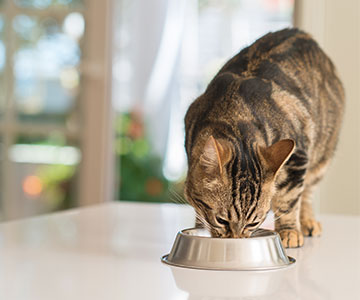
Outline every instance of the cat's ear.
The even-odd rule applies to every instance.
[[[204,166],[208,173],[220,172],[222,174],[225,165],[231,160],[232,154],[230,143],[224,140],[216,139],[212,136],[210,136],[205,144],[203,152],[200,158],[200,163]]]
[[[264,163],[266,167],[271,173],[275,175],[280,168],[285,164],[290,157],[293,152],[295,148],[295,141],[291,139],[283,139],[268,147],[260,147],[260,155],[262,156]]]

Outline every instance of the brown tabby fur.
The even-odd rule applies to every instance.
[[[185,143],[188,159],[188,173],[185,185],[185,195],[187,200],[195,209],[199,220],[217,237],[248,237],[264,220],[270,208],[275,212],[275,228],[279,233],[285,247],[297,247],[303,245],[303,236],[316,236],[321,234],[321,225],[314,218],[310,198],[313,187],[320,181],[334,153],[339,133],[344,105],[344,94],[342,85],[330,60],[309,35],[297,29],[286,29],[281,31],[267,34],[242,51],[225,64],[208,86],[205,92],[192,103],[185,117],[186,137]]]

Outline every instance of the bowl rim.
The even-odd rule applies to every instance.
[[[177,235],[180,235],[184,237],[195,239],[195,238],[204,239],[218,240],[227,241],[234,241],[234,240],[238,241],[242,241],[250,239],[257,239],[272,238],[278,236],[278,233],[274,230],[262,228],[259,228],[255,230],[262,230],[272,234],[261,236],[251,236],[247,238],[225,238],[219,237],[203,236],[187,234],[186,231],[195,230],[199,230],[203,229],[207,230],[205,228],[201,228],[191,227],[193,228],[188,228],[180,230]]]
[[[161,262],[170,266],[176,267],[180,267],[182,268],[199,270],[210,271],[255,271],[259,272],[264,271],[272,271],[274,270],[288,268],[295,265],[296,259],[290,256],[287,256],[289,260],[289,264],[278,265],[269,267],[265,267],[243,268],[239,268],[233,267],[235,268],[227,267],[220,267],[200,266],[188,265],[179,263],[175,263],[171,261],[168,260],[169,253],[161,257]]]

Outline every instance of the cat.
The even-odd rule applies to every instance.
[[[310,35],[296,28],[269,33],[262,37],[228,61],[209,84],[204,92],[189,107],[185,117],[185,145],[188,161],[188,169],[184,189],[185,198],[194,208],[198,218],[214,237],[234,238],[247,237],[261,225],[270,209],[274,211],[275,229],[279,234],[284,247],[299,247],[303,245],[305,236],[319,236],[322,230],[321,224],[315,220],[311,202],[311,192],[322,178],[335,150],[342,121],[345,100],[343,86],[331,61]]]

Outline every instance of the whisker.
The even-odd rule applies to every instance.
[[[211,232],[211,228],[209,224],[205,219],[204,217],[198,214],[196,214],[196,218],[202,223],[205,229],[206,229],[210,232]]]
[[[177,204],[182,204],[178,202],[180,201],[173,195],[170,195],[169,199],[172,203]]]
[[[181,195],[171,188],[170,187],[169,191],[171,195],[175,197],[176,202],[174,203],[183,204],[188,204],[185,198],[184,199]]]

